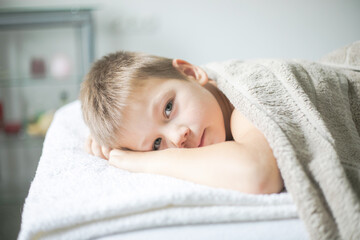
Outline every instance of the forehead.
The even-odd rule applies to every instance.
[[[151,78],[142,80],[137,83],[128,99],[128,103],[125,109],[125,117],[129,118],[133,112],[138,112],[138,110],[143,110],[143,108],[148,106],[159,98],[167,92],[177,88],[186,83],[186,81],[174,79],[152,79]]]
[[[139,80],[134,87],[134,93],[137,94],[143,95],[147,95],[149,91],[157,92],[170,87],[176,87],[188,85],[186,84],[190,82],[189,80],[171,79],[152,78],[148,78],[143,80]]]

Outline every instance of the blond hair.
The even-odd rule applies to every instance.
[[[122,123],[124,123],[125,108],[130,102],[131,96],[138,87],[142,85],[143,80],[154,79],[185,79],[187,78],[172,66],[172,59],[139,53],[121,51],[107,55],[95,62],[86,76],[81,86],[80,96],[82,112],[84,120],[88,127],[93,138],[101,145],[113,148],[119,148],[117,141],[122,137]]]

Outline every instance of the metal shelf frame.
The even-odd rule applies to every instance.
[[[80,50],[82,58],[82,66],[81,72],[85,73],[89,70],[90,66],[94,59],[94,27],[92,17],[92,9],[80,8],[79,9],[74,8],[70,9],[4,9],[0,10],[0,31],[29,28],[33,29],[38,28],[50,28],[68,26],[80,29],[79,33],[80,45],[81,45]]]

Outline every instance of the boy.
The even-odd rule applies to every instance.
[[[260,194],[276,193],[282,190],[283,182],[270,146],[262,133],[238,111],[234,108],[222,92],[216,87],[216,83],[208,77],[204,70],[183,60],[165,58],[130,52],[118,52],[104,57],[95,63],[83,82],[80,95],[84,119],[90,130],[91,135],[86,142],[86,148],[89,153],[106,159],[114,166],[129,171],[162,174],[210,186],[237,190],[245,193]]]

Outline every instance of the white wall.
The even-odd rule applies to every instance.
[[[162,0],[103,0],[61,0],[0,0],[0,7],[68,7],[91,6],[95,7],[94,18],[96,26],[96,58],[100,57],[105,54],[120,49],[146,52],[164,56],[182,58],[196,64],[201,64],[211,61],[225,60],[233,58],[243,59],[256,58],[301,58],[311,60],[315,60],[332,50],[360,39],[360,0],[354,0],[187,0],[178,1]]]

